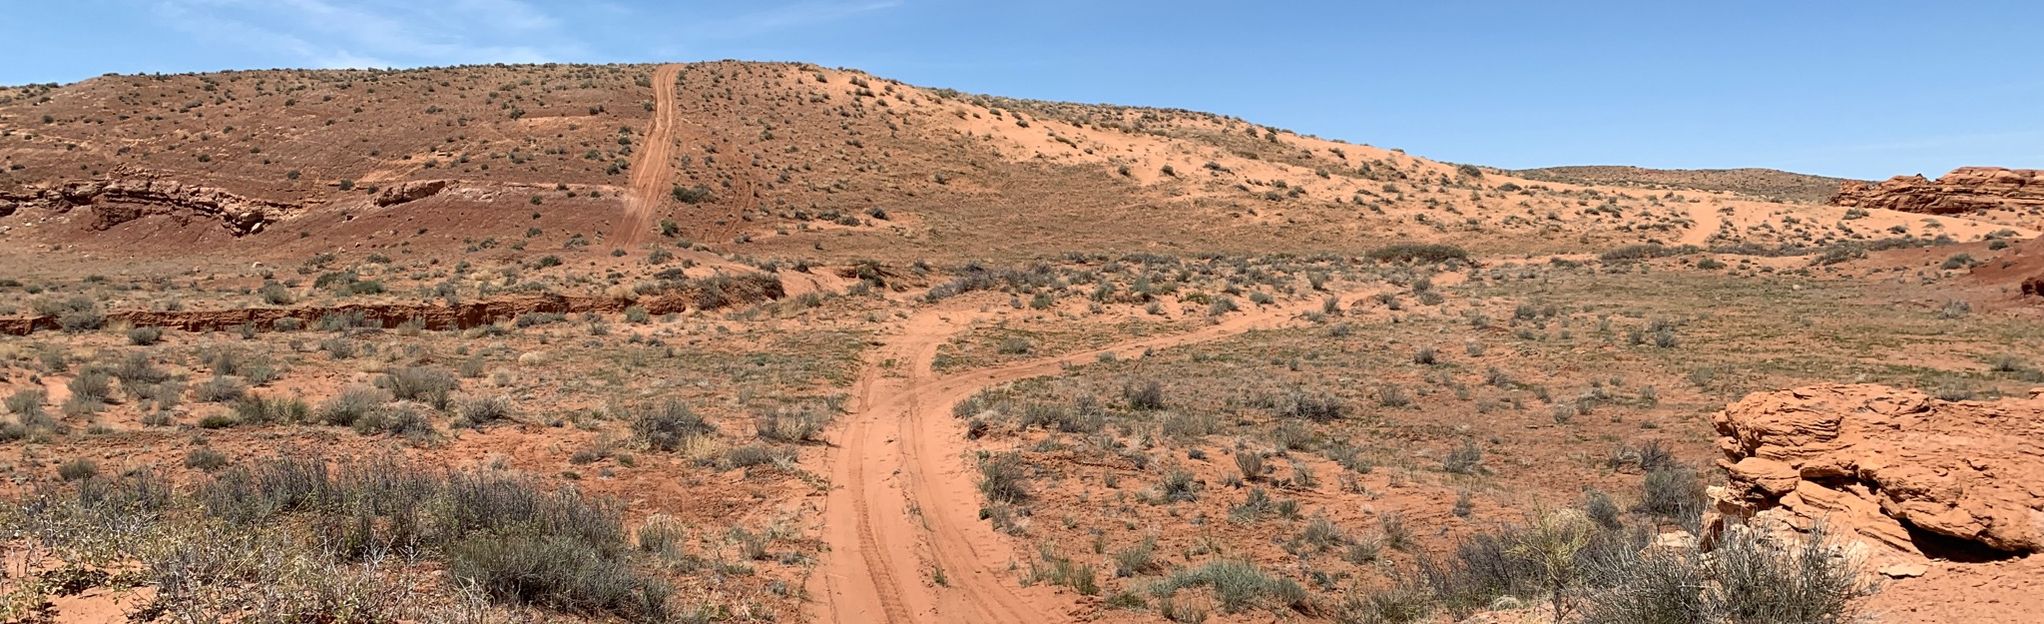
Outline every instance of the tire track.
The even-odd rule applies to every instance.
[[[654,213],[659,204],[660,194],[672,179],[672,157],[675,138],[676,94],[681,64],[664,64],[654,70],[651,81],[654,92],[655,108],[654,114],[631,166],[632,173],[625,203],[625,213],[620,223],[623,232],[613,237],[620,247],[635,247],[648,241],[654,222]]]
[[[822,524],[826,550],[818,574],[812,575],[810,620],[821,622],[963,622],[1021,623],[1074,621],[1075,602],[1046,587],[1021,587],[1006,571],[1016,556],[1011,541],[978,518],[979,501],[973,469],[962,458],[968,449],[950,406],[989,386],[1055,373],[1064,368],[1097,360],[1104,352],[1133,358],[1142,352],[1216,340],[1256,329],[1280,326],[1320,306],[1318,300],[1244,314],[1187,332],[1125,341],[1099,348],[947,376],[935,376],[931,366],[940,344],[969,327],[974,313],[936,308],[918,312],[874,350],[856,388],[853,413],[846,419],[830,461],[834,486],[826,497]]]

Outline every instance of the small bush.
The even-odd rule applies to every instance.
[[[1208,562],[1196,568],[1179,570],[1152,587],[1151,592],[1161,600],[1167,600],[1179,590],[1196,587],[1205,587],[1213,592],[1224,610],[1230,613],[1238,613],[1252,608],[1263,607],[1274,611],[1307,609],[1310,605],[1304,588],[1291,580],[1273,576],[1263,572],[1250,562],[1232,559],[1220,559]]]
[[[50,297],[32,301],[31,308],[39,315],[56,318],[59,327],[64,331],[73,333],[97,330],[105,325],[105,317],[96,300],[85,295],[75,295],[68,297]]]
[[[1160,383],[1153,381],[1146,381],[1139,384],[1125,384],[1123,388],[1123,395],[1130,408],[1140,410],[1159,410],[1164,408],[1164,392]]]
[[[1255,482],[1260,480],[1268,470],[1263,454],[1258,452],[1247,450],[1238,450],[1234,455],[1234,461],[1244,482]]]
[[[1340,420],[1346,415],[1346,406],[1339,398],[1324,392],[1308,392],[1302,389],[1292,389],[1281,399],[1277,412],[1282,417],[1307,420],[1320,423],[1328,423]]]
[[[1861,578],[1857,560],[1850,556],[1847,547],[1832,542],[1827,528],[1819,524],[1808,534],[1787,545],[1744,526],[1727,532],[1713,551],[1711,571],[1717,582],[1707,586],[1704,602],[1708,613],[1729,622],[1774,622],[1798,624],[1822,624],[1858,621],[1858,602],[1878,589]]]
[[[107,373],[97,369],[88,369],[81,372],[68,383],[67,387],[75,400],[97,404],[105,402],[111,395],[111,378]]]
[[[1017,503],[1027,500],[1029,496],[1023,458],[1019,453],[1009,452],[991,456],[979,462],[980,479],[979,490],[990,502],[1007,503]]]
[[[262,424],[302,422],[310,415],[310,408],[300,399],[289,397],[266,398],[255,394],[247,394],[233,404],[234,421],[243,424]]]
[[[1697,623],[1716,622],[1802,624],[1838,624],[1863,620],[1861,602],[1878,588],[1861,577],[1858,560],[1830,538],[1828,530],[1820,523],[1808,534],[1784,541],[1743,526],[1730,526],[1707,558],[1685,549],[1616,549],[1593,566],[1581,620],[1586,624],[1627,624],[1640,622]]]
[[[474,428],[478,428],[486,424],[510,418],[512,414],[512,407],[509,398],[496,395],[487,396],[465,396],[454,402],[455,413],[462,425]]]
[[[1156,558],[1156,537],[1150,536],[1137,543],[1114,553],[1113,558],[1116,563],[1116,577],[1129,577],[1152,573],[1159,569],[1160,564]]]
[[[644,409],[632,424],[633,433],[651,449],[661,451],[673,451],[679,449],[686,438],[713,433],[715,428],[680,401],[668,400],[656,407]]]
[[[208,472],[212,472],[225,467],[228,463],[227,457],[218,451],[207,447],[200,447],[189,452],[183,462],[186,467]]]
[[[281,283],[273,282],[267,282],[259,288],[258,292],[265,303],[272,305],[286,305],[293,303],[294,299],[289,289]]]
[[[1442,244],[1424,244],[1404,243],[1381,247],[1368,252],[1367,257],[1379,261],[1402,262],[1441,263],[1452,261],[1467,261],[1468,255],[1466,251],[1457,246]]]
[[[664,621],[668,613],[667,601],[672,589],[656,579],[640,575],[614,553],[606,552],[584,542],[564,536],[521,536],[507,537],[481,536],[454,544],[448,552],[448,571],[453,577],[477,586],[499,601],[543,607],[583,615],[610,614],[637,621]]]
[[[1159,487],[1159,498],[1166,502],[1186,502],[1198,500],[1199,495],[1199,483],[1192,473],[1182,470],[1173,470],[1165,475]]]
[[[677,201],[688,204],[697,204],[709,201],[713,198],[712,192],[706,187],[698,185],[698,186],[685,187],[677,185],[671,189],[672,196]]]
[[[829,420],[829,416],[818,406],[807,404],[793,407],[781,406],[757,414],[755,418],[756,433],[761,439],[784,443],[803,443],[815,441]]]
[[[163,329],[156,327],[145,326],[131,328],[125,333],[130,344],[138,346],[146,346],[153,345],[159,342],[163,334]]]
[[[216,376],[200,384],[193,390],[195,399],[200,402],[213,403],[221,403],[239,400],[248,393],[247,386],[239,380],[231,377],[221,376]]]
[[[1701,478],[1694,470],[1681,466],[1673,466],[1647,472],[1644,481],[1644,490],[1638,509],[1643,513],[1688,525],[1696,523],[1706,504],[1705,487]]]
[[[393,396],[388,392],[377,387],[359,384],[354,384],[343,388],[337,395],[320,404],[316,413],[320,421],[332,426],[352,426],[359,420],[388,404],[393,400]]]
[[[146,354],[140,352],[128,353],[110,372],[125,384],[144,385],[159,384],[169,380],[172,376],[167,372],[155,367]]]
[[[1448,472],[1456,474],[1475,474],[1481,470],[1483,455],[1481,448],[1468,440],[1462,446],[1448,453],[1443,461],[1443,469]]]
[[[386,389],[397,399],[424,402],[437,409],[447,409],[453,391],[459,387],[459,380],[446,370],[432,367],[413,366],[393,370],[380,378],[379,385]]]
[[[61,464],[58,468],[58,476],[65,481],[79,481],[91,478],[100,474],[97,464],[89,459],[83,458],[75,458]]]

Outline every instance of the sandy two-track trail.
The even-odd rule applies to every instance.
[[[651,78],[655,104],[653,119],[639,142],[639,147],[631,166],[631,178],[625,201],[626,216],[620,222],[623,232],[614,235],[622,247],[632,247],[647,242],[653,226],[654,210],[659,204],[660,194],[670,186],[673,148],[677,123],[676,92],[681,65],[665,64],[656,68]]]
[[[821,566],[809,582],[810,620],[822,622],[924,622],[1020,623],[1072,621],[1074,604],[1048,586],[1021,587],[1009,564],[1019,560],[1006,537],[978,518],[977,471],[966,454],[962,425],[950,414],[954,404],[989,386],[1054,373],[1065,367],[1097,360],[1103,352],[1133,358],[1148,350],[1210,341],[1255,329],[1279,326],[1319,307],[1317,301],[1245,313],[1189,332],[1127,341],[1102,348],[941,377],[931,371],[939,345],[970,326],[972,312],[929,309],[914,315],[875,350],[856,388],[851,412],[838,435],[830,463],[831,489],[826,498],[822,530],[827,547]]]

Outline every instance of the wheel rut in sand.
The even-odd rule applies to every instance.
[[[651,78],[655,104],[653,117],[631,164],[631,176],[625,201],[625,213],[619,224],[622,231],[612,235],[621,247],[633,247],[647,242],[653,226],[654,209],[659,205],[660,193],[669,186],[672,178],[672,160],[676,123],[676,93],[681,65],[665,64],[656,68]]]
[[[928,308],[912,316],[874,350],[855,388],[851,412],[839,430],[829,469],[832,485],[824,504],[822,535],[828,547],[810,585],[812,622],[976,622],[1017,623],[1074,621],[1075,603],[1046,586],[1022,587],[1007,571],[1016,557],[1011,542],[978,518],[980,502],[963,435],[950,412],[952,405],[987,387],[1057,372],[1065,367],[1097,360],[1103,352],[1133,357],[1147,350],[1207,342],[1252,330],[1282,325],[1321,305],[1317,301],[1247,313],[1186,332],[1126,341],[1105,347],[946,376],[934,375],[931,367],[939,346],[971,326],[971,312]]]

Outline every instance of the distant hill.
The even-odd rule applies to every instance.
[[[1511,173],[1443,163],[1391,149],[1319,139],[1232,117],[1181,110],[1019,99],[921,87],[860,72],[789,63],[710,62],[689,64],[477,66],[399,70],[260,70],[178,75],[102,76],[74,84],[0,88],[0,259],[44,245],[161,258],[278,262],[336,252],[394,259],[452,254],[594,262],[658,243],[770,262],[857,259],[942,261],[1032,259],[1074,251],[1104,254],[1359,253],[1404,240],[1478,245],[1488,253],[1587,253],[1642,243],[1705,243],[1716,237],[1760,245],[1803,244],[1852,233],[1771,221],[1788,212],[1761,209],[1725,222],[1722,197],[1662,201],[1669,190],[1710,189],[1818,203],[1844,181],[1761,170],[1670,172],[1618,167],[1577,167]]]
[[[1818,204],[1824,203],[1841,188],[1842,184],[1853,180],[1760,168],[1714,169],[1653,169],[1630,166],[1564,166],[1519,170],[1511,173],[1531,179],[1590,185],[1612,185],[1648,188],[1685,189],[1729,192],[1777,201]]]

